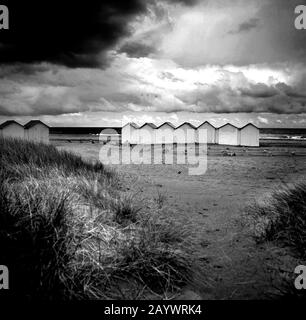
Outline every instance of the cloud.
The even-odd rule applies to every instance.
[[[144,1],[133,0],[128,3],[108,0],[95,2],[90,6],[59,4],[58,0],[42,3],[32,0],[18,7],[16,0],[9,3],[12,24],[11,33],[3,33],[0,59],[3,63],[0,68],[0,114],[11,115],[55,115],[85,112],[123,112],[127,111],[150,112],[204,112],[227,113],[244,112],[248,113],[261,112],[292,114],[305,112],[306,104],[306,33],[293,29],[294,5],[299,0],[254,0],[246,1],[207,0],[203,1],[155,0]],[[55,15],[51,8],[59,8]],[[36,15],[45,7],[44,14]]]
[[[181,11],[169,7],[169,15],[173,22],[172,30],[163,34],[159,49],[159,57],[170,59],[184,67],[194,68],[206,64],[226,65],[231,64],[240,66],[254,64],[285,62],[301,62],[306,63],[306,33],[295,29],[294,24],[295,17],[294,10],[296,5],[300,4],[298,0],[252,0],[248,1],[238,0],[233,1],[217,0],[209,0],[199,3],[187,10]]]
[[[240,92],[242,96],[246,96],[256,98],[269,98],[275,96],[279,93],[277,89],[273,86],[269,86],[265,84],[261,83],[252,84],[252,82],[248,87],[239,89]]]
[[[60,1],[61,0],[48,0],[44,1],[36,0],[21,1],[17,0],[1,1],[8,6],[10,14],[10,29],[1,33],[0,46],[0,63],[26,62],[27,63],[48,62],[65,65],[71,67],[88,67],[105,66],[109,61],[108,50],[112,49],[120,40],[131,35],[130,23],[142,16],[148,14],[148,8],[154,6],[157,0],[151,0],[146,1],[138,0],[123,1],[119,0],[94,0],[89,3]],[[192,6],[198,1],[179,0],[158,0],[170,4],[178,4]],[[135,54],[135,46],[133,51],[130,45],[128,49]]]
[[[24,66],[18,65],[1,69],[4,76],[0,79],[0,115],[52,115],[69,114],[83,112],[124,112],[128,111],[147,112],[199,112],[228,113],[243,112],[247,113],[266,112],[281,114],[296,114],[306,112],[306,101],[305,88],[306,67],[302,65],[296,65],[280,64],[272,66],[266,65],[254,65],[246,67],[228,66],[205,66],[195,69],[183,68],[171,61],[148,58],[131,58],[124,54],[115,54],[112,65],[105,69],[79,68],[73,69],[61,66],[43,63]]]
[[[269,120],[268,119],[261,116],[258,116],[257,119],[258,119],[260,123],[267,124],[269,123]]]
[[[124,114],[120,120],[119,119],[120,125],[125,124],[131,122],[138,123],[136,124],[141,125],[147,122],[150,122],[159,125],[163,123],[168,121],[174,123],[172,124],[177,125],[181,122],[178,117],[177,114],[173,113],[167,114],[158,114],[160,113],[154,114],[144,114],[131,113],[127,114]],[[195,122],[191,118],[191,122]]]
[[[123,52],[127,53],[127,55],[134,58],[150,56],[149,55],[152,53],[156,52],[156,50],[153,45],[148,45],[143,43],[131,42],[127,42],[117,51],[119,52]]]
[[[226,65],[230,64],[241,65],[292,61],[305,63],[306,51],[306,33],[294,29],[294,9],[299,0],[233,0],[207,0],[203,1],[189,0],[135,0],[125,1],[113,0],[93,1],[87,5],[79,3],[70,4],[57,0],[40,1],[36,0],[21,1],[11,0],[7,1],[10,11],[11,20],[10,30],[1,33],[0,48],[0,63],[27,62],[25,63],[49,62],[74,67],[105,67],[113,61],[109,50],[116,50],[120,53],[124,52],[133,57],[151,57],[172,60],[184,67],[196,67],[205,64]]]
[[[242,23],[239,25],[237,30],[235,31],[231,31],[228,33],[236,34],[234,33],[247,32],[255,28],[259,25],[259,21],[261,21],[257,18],[252,18],[248,21],[246,21]]]
[[[13,62],[17,61],[28,62],[34,62],[47,61],[67,65],[72,67],[79,66],[97,66],[103,59],[103,53],[118,41],[122,37],[128,34],[128,22],[137,15],[146,12],[145,2],[138,0],[133,0],[126,2],[110,0],[98,1],[91,1],[88,5],[77,2],[72,3],[56,0],[41,1],[35,0],[24,1],[10,0],[8,4],[11,24],[9,30],[1,38],[2,45],[1,49],[0,62]]]
[[[302,98],[302,99],[306,98],[306,93],[303,91],[301,90],[300,92],[299,88],[293,88],[293,87],[288,85],[284,83],[278,83],[277,85],[276,83],[276,88],[281,91],[285,93],[288,97],[297,98]],[[304,84],[306,84],[305,82]]]

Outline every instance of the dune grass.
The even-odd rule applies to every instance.
[[[306,299],[305,290],[297,290],[294,286],[294,282],[297,275],[293,272],[296,266],[306,264],[306,183],[297,183],[291,186],[285,185],[279,190],[275,191],[262,202],[250,206],[246,216],[248,224],[252,228],[254,237],[259,244],[268,244],[266,248],[273,258],[273,263],[269,267],[274,275],[271,279],[273,286],[276,291],[276,297],[284,299]],[[272,252],[279,252],[276,257]],[[273,246],[280,249],[274,250]]]
[[[63,151],[59,151],[53,146],[11,139],[0,139],[0,246],[1,263],[8,266],[12,277],[10,294],[14,297],[54,300],[81,299],[143,299],[168,297],[179,292],[185,285],[191,282],[197,270],[196,245],[193,227],[167,213],[163,213],[159,205],[149,210],[135,196],[120,189],[120,177],[114,172],[106,168],[100,163],[85,163],[79,156]]]
[[[281,190],[273,192],[270,197],[267,197],[264,203],[251,206],[248,212],[248,216],[252,219],[256,238],[258,242],[267,241],[274,241],[280,245],[288,247],[295,256],[302,258],[306,258],[306,183],[300,183],[293,186],[283,186]]]

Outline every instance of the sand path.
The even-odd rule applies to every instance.
[[[264,299],[271,290],[271,271],[267,266],[275,263],[271,256],[264,247],[256,245],[246,229],[240,226],[241,216],[245,211],[248,205],[261,198],[265,198],[270,192],[279,188],[282,184],[305,180],[306,172],[306,156],[290,156],[290,152],[286,151],[286,155],[271,156],[267,154],[260,156],[243,155],[234,157],[209,156],[207,172],[200,176],[190,176],[186,166],[182,165],[115,165],[114,169],[130,177],[130,193],[140,193],[145,197],[151,197],[160,193],[165,195],[166,199],[164,205],[175,211],[178,215],[183,215],[195,222],[200,229],[199,241],[203,249],[200,255],[207,263],[208,270],[203,270],[203,274],[208,280],[211,286],[206,283],[195,283],[195,290],[203,299]],[[74,152],[89,160],[98,160],[99,144],[64,144],[58,147]],[[296,151],[301,153],[302,148]]]
[[[241,226],[239,222],[242,214],[248,205],[272,191],[279,188],[284,182],[289,183],[302,180],[306,173],[305,157],[208,157],[208,171],[202,176],[189,176],[186,166],[170,165],[128,165],[117,167],[118,170],[133,175],[137,178],[137,183],[133,184],[132,191],[141,192],[145,195],[153,195],[159,192],[166,195],[166,205],[174,209],[177,213],[186,215],[195,222],[203,231],[200,241],[203,248],[203,258],[207,260],[209,271],[208,278],[211,284],[210,288],[205,284],[197,283],[195,289],[203,299],[262,299],[271,291],[270,273],[266,266],[271,258],[264,249],[255,244],[253,240]]]

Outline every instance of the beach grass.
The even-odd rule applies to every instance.
[[[248,209],[248,216],[252,219],[256,238],[258,242],[269,241],[275,242],[279,245],[284,246],[289,248],[295,256],[302,258],[306,258],[306,183],[297,183],[291,186],[283,185],[280,189],[275,191],[265,199],[263,203],[256,203]]]
[[[0,241],[1,263],[8,265],[12,279],[10,295],[28,299],[64,300],[75,299],[143,299],[162,298],[176,295],[187,285],[192,282],[197,272],[195,229],[191,226],[163,210],[161,203],[149,209],[132,194],[121,189],[122,181],[117,173],[98,162],[90,163],[71,153],[57,150],[54,146],[15,139],[0,139]]]
[[[306,184],[303,182],[290,185],[283,185],[265,198],[262,202],[257,202],[249,207],[245,216],[247,223],[251,228],[253,236],[258,244],[266,244],[267,251],[271,253],[271,261],[269,267],[272,276],[271,280],[276,291],[276,298],[287,299],[306,299],[305,290],[298,290],[295,286],[295,282],[298,275],[294,273],[295,268],[300,265],[306,265]],[[272,253],[279,252],[276,256]]]

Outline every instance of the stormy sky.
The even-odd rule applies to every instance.
[[[71,4],[59,0],[36,1],[4,0],[0,3],[8,5],[10,16],[10,30],[0,30],[0,120],[16,119],[23,123],[29,119],[39,118],[51,125],[121,125],[121,121],[154,122],[172,121],[176,124],[187,120],[195,124],[203,120],[209,120],[218,125],[230,121],[238,125],[251,121],[260,126],[277,126],[304,127],[306,122],[306,30],[296,30],[294,26],[295,15],[294,8],[300,4],[299,0],[107,0]]]

